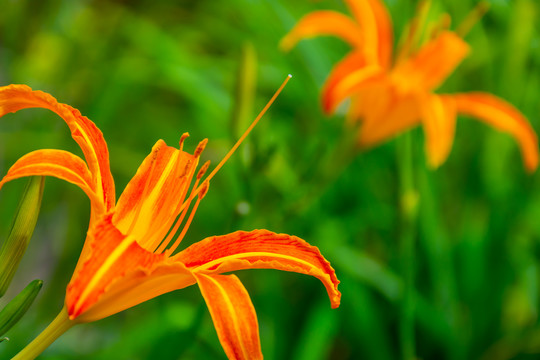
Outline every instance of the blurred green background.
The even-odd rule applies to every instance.
[[[210,139],[203,157],[216,164],[289,72],[294,77],[237,154],[214,179],[184,242],[184,246],[212,235],[262,228],[296,235],[317,246],[334,267],[341,282],[342,306],[332,311],[323,286],[313,277],[269,270],[237,272],[250,294],[258,315],[263,353],[266,359],[397,359],[400,355],[398,334],[402,288],[397,150],[396,139],[356,156],[347,145],[351,135],[343,131],[343,115],[327,119],[319,107],[319,90],[332,66],[349,50],[339,39],[320,38],[303,42],[287,55],[278,49],[278,42],[304,14],[317,9],[347,10],[341,1],[236,0],[192,1],[135,0],[131,1],[0,1],[0,84],[21,83],[50,93],[60,101],[72,105],[95,122],[107,139],[118,196],[158,138],[174,146],[184,131],[191,133],[185,148],[191,152],[202,138]],[[538,174],[526,175],[515,141],[472,119],[458,119],[455,144],[447,162],[437,171],[426,170],[421,129],[412,130],[416,185],[421,195],[415,253],[416,354],[421,359],[540,359],[539,289],[540,189]],[[53,344],[40,359],[225,359],[200,291],[192,287],[162,296],[99,322],[77,326]],[[490,10],[465,38],[474,50],[438,92],[489,91],[514,103],[539,130],[540,29],[538,24],[540,5],[536,0],[490,0]],[[9,293],[0,300],[1,306],[34,278],[44,279],[44,289],[23,320],[8,333],[9,342],[0,343],[0,358],[9,358],[31,340],[52,320],[59,310],[86,233],[89,217],[89,202],[82,190],[59,180],[48,177],[37,229]],[[22,155],[38,148],[59,148],[82,154],[60,118],[45,110],[30,109],[0,119],[0,176]],[[0,239],[5,239],[25,179],[7,184],[0,192]],[[434,0],[432,17],[449,12],[455,28],[475,5],[474,0]],[[398,35],[413,14],[416,1],[386,0]],[[237,90],[243,75],[246,92]]]

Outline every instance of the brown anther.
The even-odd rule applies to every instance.
[[[192,162],[191,158],[190,160],[188,160],[182,172],[180,173],[179,178],[182,178],[186,176],[188,172],[188,170],[191,168]]]
[[[190,133],[186,132],[184,133],[183,133],[180,139],[179,144],[179,149],[182,150],[183,150],[183,145],[184,141],[188,136],[189,138],[189,134]]]
[[[160,153],[161,147],[162,146],[157,146],[159,147],[156,147],[154,151],[152,153],[152,161],[155,161],[157,158],[159,151]]]
[[[194,155],[195,157],[199,157],[202,152],[205,148],[206,145],[208,141],[208,139],[205,139],[200,142],[195,150]]]
[[[209,187],[209,181],[205,181],[201,186],[201,189],[198,195],[199,199],[203,199],[206,194],[207,194]]]
[[[210,164],[210,160],[207,160],[200,169],[198,173],[196,178],[199,179],[201,179],[204,174],[205,174],[208,169]]]

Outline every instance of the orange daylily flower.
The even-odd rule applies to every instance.
[[[519,144],[526,169],[532,173],[538,166],[538,145],[537,136],[525,117],[509,103],[489,93],[476,92],[447,95],[438,95],[433,92],[450,75],[469,52],[469,45],[455,32],[446,30],[443,21],[425,44],[416,50],[413,48],[423,25],[421,14],[427,12],[427,1],[421,4],[419,14],[409,23],[409,31],[399,51],[392,61],[393,32],[391,17],[380,0],[345,0],[351,12],[352,17],[333,11],[316,11],[307,15],[282,39],[281,47],[288,51],[302,39],[320,35],[331,35],[342,39],[352,47],[352,51],[333,69],[322,89],[322,103],[324,111],[329,114],[334,113],[338,105],[346,99],[352,99],[348,115],[350,120],[363,122],[359,137],[359,144],[365,147],[375,146],[414,126],[422,124],[426,138],[426,151],[428,163],[432,168],[437,168],[445,161],[451,150],[455,131],[456,115],[461,114],[474,117],[501,131],[506,132],[513,136]],[[449,16],[442,19],[449,21]]]
[[[38,150],[25,155],[16,162],[0,182],[0,187],[7,182],[24,176],[49,175],[68,181],[80,187],[91,200],[91,218],[86,241],[66,294],[64,310],[59,317],[72,324],[97,320],[114,314],[164,293],[197,284],[208,306],[220,341],[228,357],[232,359],[262,359],[256,314],[246,289],[236,276],[221,274],[242,269],[267,268],[296,272],[311,275],[321,280],[326,288],[333,308],[339,307],[340,300],[339,283],[333,269],[316,247],[295,236],[274,233],[267,230],[239,231],[226,235],[207,238],[175,253],[191,222],[198,206],[208,189],[209,181],[246,136],[285,84],[278,92],[244,135],[212,173],[203,179],[208,163],[197,170],[200,155],[206,145],[206,139],[199,144],[192,155],[182,149],[187,133],[181,137],[179,149],[168,146],[162,140],[158,141],[116,203],[114,183],[109,167],[108,149],[101,132],[94,123],[70,106],[59,103],[50,95],[23,85],[0,86],[0,116],[26,108],[39,107],[51,110],[59,115],[67,124],[75,141],[80,145],[86,161],[69,152],[60,150]],[[174,237],[181,226],[180,235]]]

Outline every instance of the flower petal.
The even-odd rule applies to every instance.
[[[69,316],[73,320],[82,314],[99,301],[101,297],[112,282],[125,276],[129,271],[141,269],[151,269],[157,264],[164,261],[165,256],[161,254],[154,254],[140,247],[134,237],[123,235],[112,223],[110,214],[94,227],[90,229],[85,246],[88,250],[86,256],[82,254],[73,276],[67,288],[66,297],[66,303]]]
[[[77,185],[89,196],[92,204],[92,211],[97,215],[105,213],[105,209],[101,200],[95,193],[95,187],[90,173],[84,161],[76,155],[66,151],[45,149],[35,151],[27,154],[19,159],[8,171],[4,178],[0,182],[0,188],[7,182],[19,178],[27,176],[53,176]]]
[[[294,47],[300,40],[322,35],[330,35],[338,37],[347,42],[354,48],[363,48],[362,38],[359,26],[349,17],[338,12],[326,10],[312,12],[303,17],[296,25],[280,42],[280,46],[283,50],[287,51]]]
[[[29,87],[25,85],[10,85],[8,86],[0,87],[0,117],[8,113],[17,111],[22,109],[39,107],[48,109],[56,113],[66,122],[70,129],[73,138],[80,146],[84,154],[95,185],[96,192],[103,201],[107,210],[114,208],[115,198],[114,182],[110,172],[107,146],[101,132],[92,121],[81,115],[79,111],[65,104],[58,103],[56,99],[49,94],[39,91],[34,91]]]
[[[220,341],[226,354],[229,359],[263,359],[260,344],[257,317],[251,300],[247,291],[238,278],[233,275],[213,275],[211,276],[200,273],[193,273],[196,279],[209,310]]]
[[[358,24],[361,30],[363,42],[363,49],[370,64],[376,64],[385,68],[389,68],[392,53],[393,41],[393,35],[392,22],[390,16],[383,3],[378,0],[347,0],[346,2]]]
[[[441,85],[467,55],[469,51],[469,45],[453,32],[447,31],[442,31],[440,35],[423,46],[416,55],[396,65],[392,74],[395,82],[405,91],[417,89],[428,91],[432,90]]]
[[[420,108],[416,95],[403,95],[393,89],[391,85],[380,82],[377,86],[370,87],[364,92],[362,101],[364,105],[355,110],[361,113],[351,115],[352,117],[363,116],[363,120],[359,138],[360,145],[364,147],[371,147],[389,139],[418,124],[420,119]]]
[[[322,102],[324,111],[328,114],[333,113],[338,105],[347,98],[357,92],[374,78],[382,73],[382,69],[377,65],[368,65],[364,52],[360,51],[353,51],[348,55],[334,67],[325,83],[321,93]]]
[[[115,279],[105,288],[103,293],[93,305],[89,307],[77,317],[77,321],[82,322],[89,322],[98,320],[112,315],[132,307],[163,294],[195,284],[196,281],[193,275],[183,264],[166,261],[154,264],[151,268],[140,267],[126,271],[123,275]]]
[[[162,239],[169,230],[178,214],[177,210],[185,197],[198,163],[198,157],[172,147],[167,146],[164,141],[160,140],[154,146],[151,153],[147,156],[123,192],[118,202],[113,219],[114,223],[121,232],[133,234],[137,238],[147,243],[153,243],[155,239]]]
[[[456,110],[455,103],[451,97],[447,97],[430,94],[426,98],[422,103],[422,109],[423,127],[426,138],[426,153],[429,166],[433,168],[439,167],[447,158],[451,150],[455,133],[456,115]]]
[[[341,294],[337,289],[339,282],[333,269],[328,262],[320,253],[318,249],[297,237],[284,234],[278,234],[265,230],[255,230],[250,232],[239,231],[226,235],[207,238],[190,246],[173,257],[174,261],[180,261],[193,271],[199,273],[220,273],[251,268],[257,268],[274,269],[297,272],[314,276],[321,280],[326,287],[333,309],[339,306]]]
[[[538,152],[538,141],[536,133],[526,118],[513,106],[502,99],[487,93],[475,92],[459,94],[452,95],[455,102],[458,114],[462,114],[474,117],[492,126],[500,131],[506,132],[513,136],[517,141],[520,147],[525,166],[528,171],[532,172],[537,168],[539,159]]]

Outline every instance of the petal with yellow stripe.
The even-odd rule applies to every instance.
[[[133,234],[139,239],[152,243],[150,237],[160,239],[167,233],[178,214],[177,210],[185,197],[198,163],[198,157],[166,145],[163,140],[159,140],[154,146],[151,153],[146,157],[134,176],[128,184],[119,199],[114,214],[113,221],[120,231]]]
[[[114,207],[115,199],[114,181],[110,172],[108,151],[106,143],[101,132],[92,121],[81,115],[79,111],[66,104],[58,103],[56,99],[47,93],[40,91],[34,91],[29,87],[25,85],[11,85],[0,87],[0,117],[8,113],[17,111],[27,108],[46,108],[58,114],[66,123],[70,129],[73,139],[78,143],[82,150],[86,160],[94,182],[96,193],[102,200],[108,211]]]
[[[268,269],[274,269],[301,273],[317,277],[325,285],[333,309],[339,306],[341,294],[337,289],[339,282],[331,265],[321,254],[317,247],[312,246],[300,238],[285,234],[278,234],[265,230],[255,230],[250,232],[238,231],[227,235],[210,237],[194,244],[174,256],[173,260],[182,262],[194,272],[212,274],[253,268]]]
[[[260,344],[257,317],[252,303],[247,291],[238,278],[234,275],[208,275],[195,272],[194,275],[208,307],[221,344],[228,358],[236,360],[263,359]]]
[[[102,295],[114,281],[124,276],[129,270],[144,269],[150,269],[155,265],[163,261],[165,257],[163,254],[154,254],[142,248],[132,236],[123,234],[111,223],[111,215],[108,215],[93,228],[87,239],[85,246],[89,246],[89,256],[81,259],[67,288],[66,303],[69,316],[74,319],[89,309],[100,300]]]
[[[105,209],[100,197],[96,195],[92,177],[84,161],[79,157],[69,152],[61,150],[45,149],[31,152],[17,160],[8,171],[4,178],[0,182],[0,188],[7,182],[19,178],[29,176],[53,176],[77,185],[87,194],[91,201],[93,214],[97,215],[105,213]]]

